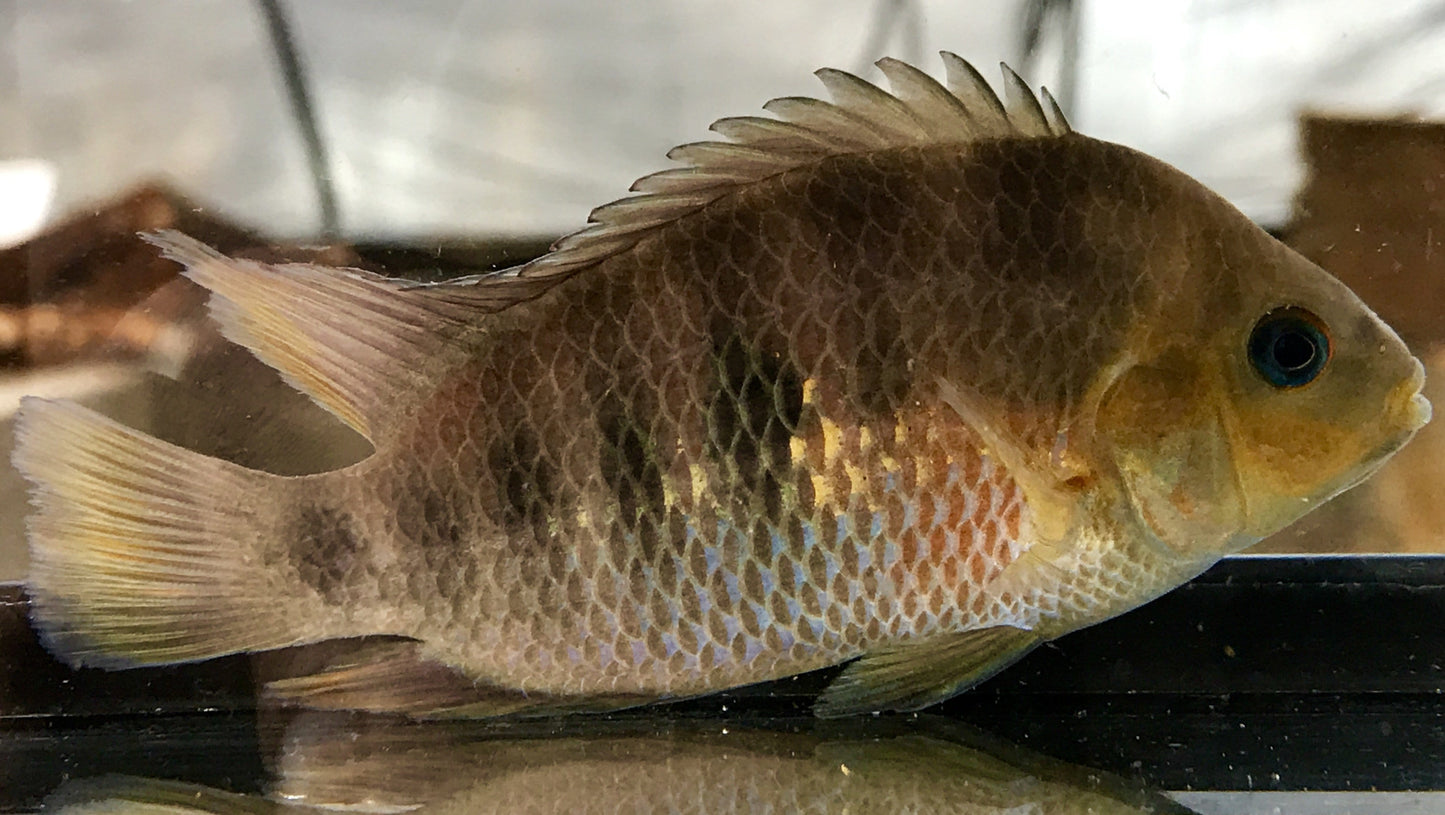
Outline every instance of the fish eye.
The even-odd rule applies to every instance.
[[[1331,343],[1322,321],[1314,314],[1304,309],[1292,306],[1274,309],[1266,313],[1256,324],[1249,339],[1248,350],[1251,364],[1263,379],[1276,388],[1287,389],[1302,387],[1315,380],[1324,368],[1332,353]]]

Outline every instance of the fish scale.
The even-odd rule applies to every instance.
[[[785,535],[762,521],[749,526],[729,521],[726,508],[677,501],[684,522],[685,562],[693,565],[686,588],[657,580],[656,568],[674,559],[670,552],[646,565],[638,558],[638,534],[616,520],[592,530],[606,545],[592,545],[573,536],[571,544],[595,555],[595,564],[581,568],[592,579],[577,597],[579,616],[592,621],[547,645],[536,625],[556,615],[548,603],[523,602],[494,617],[497,635],[485,637],[489,661],[511,667],[500,682],[530,682],[545,689],[587,685],[588,675],[666,677],[665,693],[685,694],[721,670],[748,672],[765,653],[828,664],[862,652],[872,640],[928,635],[945,614],[956,625],[982,622],[986,605],[973,606],[976,589],[1008,563],[1008,552],[1017,549],[1021,509],[1008,474],[983,457],[958,465],[956,451],[979,446],[962,427],[944,434],[933,420],[908,454],[940,463],[901,480],[890,429],[874,431],[838,424],[817,401],[815,380],[802,384],[803,417],[788,442],[790,462],[803,465],[813,497],[794,512],[802,547],[790,546]],[[883,534],[882,519],[889,504],[916,508],[919,494],[939,496],[930,525],[911,524],[897,540]],[[478,614],[464,613],[422,636],[430,642],[477,638]],[[532,599],[561,574],[522,571],[505,594]],[[801,595],[797,616],[772,613],[769,596],[787,597],[789,589]],[[692,648],[670,652],[659,631],[681,641],[685,625],[690,628]],[[776,577],[796,563],[806,565],[805,582],[789,585]],[[497,660],[493,650],[510,641],[525,643],[522,655]],[[715,484],[738,476],[726,466],[713,466],[707,478]],[[597,640],[598,648],[570,657],[567,643]],[[444,422],[425,428],[448,438],[465,436]],[[618,359],[603,359],[607,370],[621,370]],[[542,404],[564,404],[560,394],[542,399]],[[476,593],[476,586],[456,585],[466,597]],[[631,325],[631,314],[613,316],[621,325]],[[745,383],[757,376],[751,368],[741,374]],[[727,495],[714,487],[701,495]],[[516,376],[495,376],[496,381],[516,381]],[[732,445],[748,435],[739,430]]]
[[[27,401],[20,416],[16,463],[34,486],[30,535],[35,619],[49,646],[74,663],[124,668],[342,638],[372,637],[319,671],[268,686],[282,702],[446,717],[607,709],[704,693],[846,663],[816,705],[821,715],[926,707],[985,680],[1041,643],[1144,603],[1287,523],[1379,467],[1428,417],[1418,360],[1350,292],[1180,172],[1134,151],[1079,135],[1009,72],[1006,108],[962,59],[946,54],[947,87],[897,62],[883,62],[894,96],[840,71],[820,72],[836,103],[792,97],[766,106],[780,120],[728,119],[714,128],[734,141],[683,146],[670,155],[693,166],[639,180],[638,195],[594,210],[591,225],[519,269],[422,286],[353,270],[236,261],[173,232],[149,237],[210,292],[221,329],[374,443],[374,454],[346,470],[293,478],[266,475],[164,444],[70,404]],[[1273,344],[1279,336],[1312,352],[1305,365]]]

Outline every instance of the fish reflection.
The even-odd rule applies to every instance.
[[[267,798],[238,795],[183,783],[112,777],[71,783],[53,795],[46,808],[68,812],[283,812],[321,810],[382,813],[713,812],[1189,813],[1188,808],[1116,777],[1041,757],[946,720],[924,717],[872,720],[865,726],[798,719],[772,721],[766,727],[715,721],[612,720],[583,727],[534,722],[510,725],[426,722],[307,712],[277,731],[273,782]]]

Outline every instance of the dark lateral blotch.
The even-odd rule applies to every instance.
[[[661,520],[665,507],[665,497],[660,466],[649,448],[649,441],[620,401],[610,396],[598,408],[598,429],[602,440],[599,460],[602,477],[617,499],[621,521],[628,527],[634,529],[648,519],[654,524]]]
[[[803,403],[803,381],[796,369],[780,356],[751,349],[738,335],[731,335],[715,344],[714,361],[715,382],[708,412],[708,453],[738,479],[744,490],[761,501],[764,512],[771,518],[781,512],[780,478],[791,466],[790,441],[801,419]]]
[[[548,513],[555,501],[556,475],[551,465],[542,454],[540,443],[534,433],[523,428],[516,428],[490,446],[488,466],[497,483],[497,497],[503,523],[510,528],[528,523]]]
[[[335,604],[343,601],[348,578],[354,569],[359,567],[364,547],[363,541],[356,535],[353,521],[349,514],[339,509],[313,504],[302,506],[297,515],[289,552],[290,560],[304,583],[318,592],[326,602]]]

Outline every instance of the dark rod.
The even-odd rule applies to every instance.
[[[340,237],[340,216],[326,148],[321,137],[304,70],[297,50],[289,21],[282,6],[282,0],[259,0],[268,28],[287,94],[300,131],[320,211],[322,235],[330,240]]]

